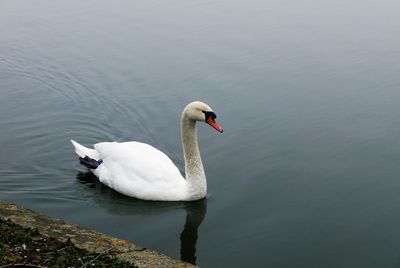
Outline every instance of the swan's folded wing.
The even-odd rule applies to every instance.
[[[102,166],[99,170],[98,176],[101,181],[112,188],[122,193],[131,192],[142,194],[146,192],[153,192],[159,189],[164,189],[178,187],[183,185],[185,181],[178,169],[167,155],[150,145],[138,142],[127,142],[121,143],[114,142],[110,143],[101,143],[95,144],[95,148],[103,162]]]

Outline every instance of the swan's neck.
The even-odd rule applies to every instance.
[[[185,172],[189,196],[193,199],[197,199],[205,197],[207,190],[207,186],[206,179],[198,145],[197,136],[196,123],[197,122],[187,117],[184,112],[181,119],[181,134],[182,142],[185,164]]]

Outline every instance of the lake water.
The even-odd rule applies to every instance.
[[[4,200],[121,238],[206,267],[400,267],[400,2],[396,0],[371,1],[267,0],[171,1],[37,0],[33,1],[1,0],[0,9],[0,198]],[[146,142],[164,151],[183,170],[179,123],[180,113],[185,105],[192,100],[204,100],[214,109],[225,132],[221,135],[206,125],[199,126],[199,143],[208,180],[209,193],[206,200],[192,203],[147,202],[124,197],[102,185],[78,163],[69,140],[73,138],[85,145],[112,140],[121,141],[134,140]]]

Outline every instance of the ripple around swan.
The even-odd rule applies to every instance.
[[[33,81],[40,85],[38,89],[44,93],[49,93],[54,95],[54,99],[60,97],[66,100],[77,99],[84,99],[90,97],[90,101],[98,105],[102,103],[96,98],[92,97],[97,95],[93,93],[98,91],[95,86],[91,85],[89,81],[85,82],[73,73],[69,73],[69,70],[66,70],[61,67],[56,65],[56,61],[52,61],[52,59],[46,59],[50,62],[54,62],[54,65],[47,65],[43,63],[43,65],[39,62],[34,62],[28,59],[24,60],[16,61],[13,58],[12,63],[7,64],[7,59],[3,73],[5,75],[21,78],[29,81]],[[20,55],[12,55],[12,57],[20,57]]]

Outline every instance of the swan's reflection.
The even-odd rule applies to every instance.
[[[193,202],[185,202],[186,214],[186,219],[185,224],[183,230],[180,235],[181,247],[181,260],[194,264],[196,264],[196,245],[198,237],[198,228],[202,222],[205,216],[207,208],[207,199],[197,201]]]
[[[194,264],[196,264],[196,245],[198,237],[198,228],[205,217],[207,209],[207,199],[191,202],[163,202],[145,201],[124,196],[109,188],[100,183],[97,177],[90,172],[79,172],[76,177],[79,182],[96,190],[88,194],[102,205],[110,209],[113,214],[125,214],[128,212],[142,215],[160,213],[170,210],[181,209],[186,209],[186,220],[182,231],[180,235],[180,250],[181,260]]]

